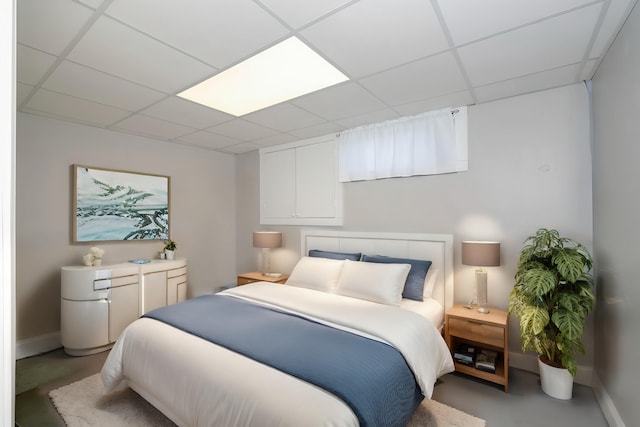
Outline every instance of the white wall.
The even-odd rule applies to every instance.
[[[596,373],[618,412],[620,419],[609,419],[611,425],[637,425],[640,418],[638,399],[640,376],[637,357],[640,352],[638,336],[640,291],[637,268],[639,256],[636,244],[640,239],[640,200],[638,196],[640,188],[640,172],[637,165],[640,155],[640,79],[640,6],[636,6],[601,64],[593,80],[594,128],[594,233],[598,282],[596,318]]]
[[[494,239],[502,242],[502,267],[489,268],[489,304],[505,309],[523,241],[540,227],[556,228],[563,234],[592,247],[592,213],[590,135],[588,94],[583,84],[579,84],[469,107],[469,171],[455,174],[347,183],[344,188],[344,229],[353,230],[436,233],[453,233],[455,238],[456,263],[455,286],[456,300],[464,302],[471,298],[475,289],[474,268],[460,264],[460,241],[471,239]],[[259,194],[258,157],[255,153],[238,156],[238,170],[250,172],[238,177],[238,223],[243,227],[238,232],[238,270],[258,268],[256,253],[248,237],[250,231],[269,228],[258,225]],[[291,256],[299,252],[299,227],[269,227],[282,230],[286,248],[273,254],[271,264],[285,272],[292,267]],[[520,345],[518,326],[514,320],[510,326],[510,349],[517,351]],[[589,353],[581,364],[592,365],[592,333],[589,325],[585,341]]]
[[[178,244],[178,256],[188,258],[189,296],[204,294],[235,280],[235,167],[234,156],[88,126],[19,113],[17,127],[17,340],[21,340],[57,332],[60,325],[60,267],[64,265],[81,265],[82,257],[92,244],[71,244],[72,164],[76,164],[171,176],[170,235]],[[145,242],[98,243],[106,252],[103,263],[123,262],[135,258],[155,258],[164,245],[161,241]]]

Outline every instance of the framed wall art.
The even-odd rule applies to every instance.
[[[72,241],[77,242],[158,240],[165,240],[169,238],[169,225],[170,177],[78,165],[73,165]]]

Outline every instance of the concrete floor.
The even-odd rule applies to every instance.
[[[509,377],[510,381],[508,393],[504,393],[501,387],[459,374],[449,374],[442,377],[435,388],[433,399],[483,419],[487,420],[487,427],[537,427],[541,426],[586,427],[604,427],[608,425],[597,403],[592,390],[588,387],[574,384],[573,399],[568,401],[558,400],[545,395],[540,388],[538,375],[528,372],[511,368]],[[68,356],[60,349],[49,353],[17,361],[16,372],[16,421],[19,427],[65,426],[64,422],[51,403],[48,396],[49,391],[99,372],[109,352],[83,357]]]

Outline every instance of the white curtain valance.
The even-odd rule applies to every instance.
[[[458,152],[456,140],[456,126],[450,109],[445,109],[370,125],[363,126],[345,131],[338,136],[339,150],[339,181],[343,182],[418,175],[425,175],[457,172],[458,168]]]

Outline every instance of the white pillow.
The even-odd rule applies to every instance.
[[[337,285],[336,293],[346,296],[353,297],[389,305],[399,306],[402,298],[402,293],[406,279],[411,267],[409,264],[391,264],[360,262],[346,260]]]
[[[438,269],[430,268],[427,273],[425,280],[425,283],[423,292],[423,296],[426,298],[432,297],[436,282],[438,278]]]
[[[335,288],[343,267],[344,261],[332,259],[315,257],[303,257],[298,262],[286,282],[289,285],[317,290],[327,292],[333,292]]]

